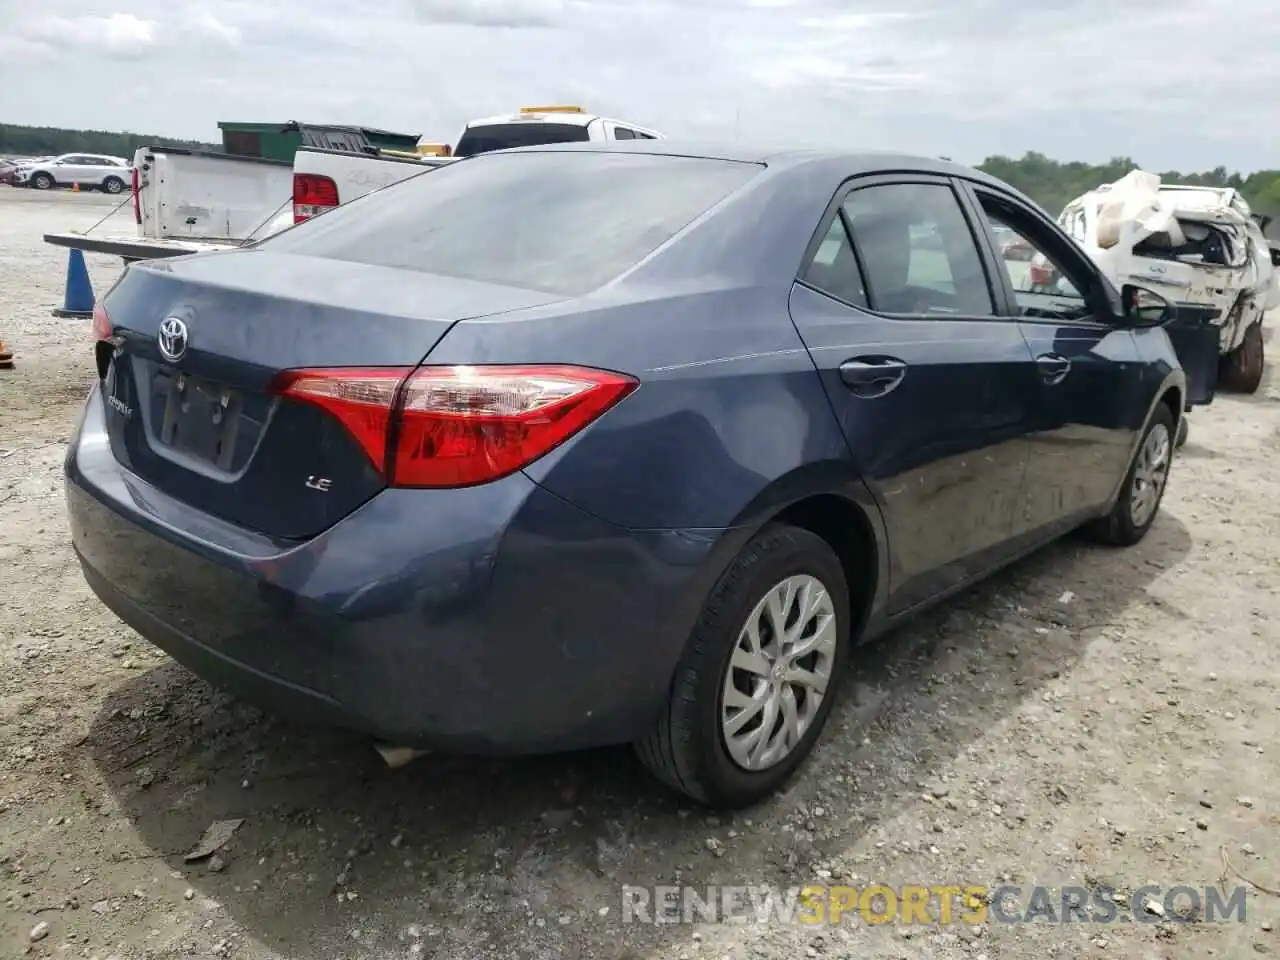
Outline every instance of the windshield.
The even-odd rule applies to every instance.
[[[365,196],[260,242],[260,249],[397,268],[573,296],[594,290],[626,271],[764,168],[758,164],[714,159],[605,152],[550,151],[493,155],[446,164]]]
[[[528,146],[536,146],[567,142],[584,142],[590,140],[586,125],[557,123],[529,122],[514,122],[505,124],[494,124],[468,128],[461,137],[454,151],[455,157],[466,157],[497,150]]]

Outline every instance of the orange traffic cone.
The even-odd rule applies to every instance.
[[[78,182],[73,182],[72,187],[72,192],[80,192],[80,187]]]
[[[2,341],[0,341],[0,369],[10,369],[14,367],[12,353],[6,349]]]

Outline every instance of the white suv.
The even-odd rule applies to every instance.
[[[57,186],[70,186],[74,184],[84,187],[100,189],[111,194],[119,194],[130,185],[132,173],[130,160],[107,155],[85,154],[76,153],[63,155],[23,164],[17,169],[17,183],[37,189],[47,190]]]

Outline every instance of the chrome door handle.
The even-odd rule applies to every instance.
[[[896,358],[883,356],[853,358],[841,364],[839,370],[842,381],[856,395],[867,398],[882,397],[894,389],[902,382],[907,370],[907,363]]]
[[[1070,371],[1071,361],[1059,355],[1050,353],[1041,355],[1036,358],[1037,367],[1044,382],[1051,385],[1062,382]]]

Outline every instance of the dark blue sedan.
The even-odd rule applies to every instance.
[[[1167,333],[1170,305],[1138,287],[1116,291],[1039,207],[998,181],[952,163],[895,155],[740,151],[641,141],[532,148],[459,160],[360,199],[246,249],[133,264],[100,303],[94,320],[99,374],[65,458],[73,542],[91,588],[126,623],[201,676],[272,710],[356,729],[398,746],[518,754],[635,741],[642,760],[667,783],[708,804],[733,807],[761,800],[800,765],[821,733],[855,644],[1068,531],[1086,525],[1108,544],[1134,545],[1148,532],[1162,500],[1188,385]],[[1015,234],[1064,278],[1049,292],[1027,290],[1024,261],[1002,259],[999,237]]]

